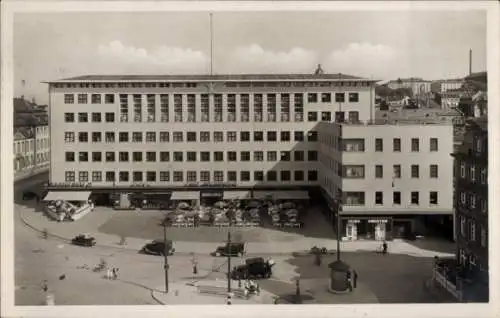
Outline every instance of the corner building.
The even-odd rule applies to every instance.
[[[271,75],[107,76],[83,76],[49,82],[51,145],[50,191],[91,191],[97,200],[118,202],[124,208],[137,196],[160,195],[171,200],[197,200],[206,201],[251,197],[257,198],[271,193],[276,199],[291,199],[303,196],[315,198],[321,194],[320,188],[326,186],[322,181],[325,173],[333,176],[335,171],[326,170],[318,163],[325,150],[318,141],[322,137],[320,129],[325,122],[328,127],[343,127],[343,123],[369,123],[375,120],[375,81],[342,74],[320,74],[316,75]],[[361,129],[358,133],[352,125],[353,132],[357,135],[371,132]],[[451,164],[450,150],[446,156]]]

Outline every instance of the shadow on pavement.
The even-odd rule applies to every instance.
[[[413,241],[405,240],[406,243],[415,247],[422,249],[429,250],[442,253],[455,253],[456,249],[456,246],[454,242],[447,241],[441,238],[426,238],[422,239]]]

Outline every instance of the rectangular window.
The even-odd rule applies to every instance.
[[[68,123],[73,123],[75,121],[75,117],[74,113],[64,113],[65,122]]]
[[[126,94],[121,94],[119,95],[120,103],[120,122],[128,122],[129,115],[128,100],[128,95]]]
[[[128,162],[129,160],[129,153],[127,152],[119,152],[119,161],[122,162]]]
[[[146,142],[151,143],[155,143],[156,141],[156,132],[146,132]]]
[[[308,154],[308,161],[317,161],[318,159],[318,152],[316,151],[309,151],[307,152]]]
[[[300,162],[304,161],[305,156],[304,155],[304,151],[294,151],[294,161],[296,161]]]
[[[396,205],[400,205],[401,203],[401,192],[397,191],[393,192],[393,204]]]
[[[203,182],[210,182],[210,171],[201,171],[200,174],[200,181]]]
[[[345,93],[341,93],[337,92],[336,94],[335,92],[335,102],[340,103],[346,102],[345,101]]]
[[[230,142],[236,142],[237,140],[237,132],[235,131],[228,131],[227,134],[227,141]]]
[[[431,152],[435,152],[438,151],[438,138],[430,138],[430,150]]]
[[[101,94],[92,94],[91,97],[91,103],[94,104],[101,104]]]
[[[236,182],[237,180],[237,172],[235,171],[228,171],[227,173],[228,181],[232,182]]]
[[[100,171],[92,171],[92,182],[102,182],[102,172]]]
[[[235,122],[236,120],[236,94],[228,94],[227,97],[227,121],[230,122]]]
[[[289,122],[290,120],[290,95],[288,94],[281,94],[281,121],[284,122]]]
[[[133,161],[136,162],[142,162],[143,158],[143,153],[141,152],[133,152]]]
[[[115,152],[106,152],[106,162],[115,162]]]
[[[224,159],[223,152],[221,151],[218,151],[214,152],[214,161],[219,162],[224,161]]]
[[[434,164],[432,165],[430,165],[430,178],[438,178],[438,165]]]
[[[383,152],[383,139],[381,138],[376,138],[375,141],[375,151],[378,152]]]
[[[143,139],[143,135],[142,132],[132,132],[132,142],[137,142],[142,143]]]
[[[92,122],[100,123],[101,121],[101,113],[97,112],[93,112],[92,115]]]
[[[304,171],[300,170],[296,170],[295,172],[294,170],[294,180],[297,181],[304,181]]]
[[[75,153],[73,152],[65,152],[65,161],[68,162],[74,162],[75,160]]]
[[[156,114],[156,98],[154,94],[149,94],[146,96],[147,100],[147,122],[155,122]]]
[[[240,154],[240,161],[244,161],[245,162],[250,161],[250,152],[248,151],[241,151]]]
[[[119,132],[119,142],[129,142],[129,133],[127,132]]]
[[[187,154],[187,161],[190,162],[196,162],[197,160],[197,152],[192,151],[188,151]]]
[[[95,162],[101,162],[102,160],[102,154],[99,150],[99,152],[92,152],[92,161]]]
[[[237,153],[234,151],[228,151],[227,154],[228,158],[227,160],[232,162],[237,161]]]
[[[148,151],[147,153],[146,151],[146,161],[149,162],[156,162],[156,152],[152,152]]]
[[[308,181],[317,181],[318,179],[318,174],[316,170],[309,170],[308,173]]]
[[[308,112],[308,122],[316,122],[318,120],[318,116],[317,112],[313,112],[312,111]]]
[[[411,194],[411,199],[410,203],[413,205],[418,205],[419,203],[419,192],[417,191],[412,191]]]
[[[429,203],[432,205],[437,205],[438,203],[438,192],[434,191],[431,191],[429,194]]]
[[[394,179],[399,178],[397,179],[401,178],[401,165],[397,164],[399,165],[393,165],[393,177]]]
[[[64,94],[64,103],[67,104],[74,104],[74,94]]]
[[[325,112],[321,112],[321,120],[323,121],[330,122],[332,120],[332,116],[331,112],[327,111]]]
[[[359,102],[359,93],[350,93],[348,94],[349,100],[349,102]]]
[[[173,156],[174,163],[175,162],[183,162],[183,152],[178,151],[174,151]]]
[[[86,94],[78,94],[78,104],[87,104],[88,102],[88,95]]]
[[[267,141],[269,142],[273,142],[277,141],[277,132],[275,131],[268,131],[267,134]]]
[[[200,101],[201,103],[200,107],[201,115],[201,122],[208,122],[210,121],[209,112],[209,95],[207,94],[201,94]]]
[[[486,247],[487,245],[487,236],[486,231],[484,227],[484,226],[479,227],[481,228],[481,245],[482,247]]]
[[[115,102],[115,95],[113,94],[105,94],[105,103],[108,104],[114,104]]]
[[[393,138],[393,151],[396,152],[401,152],[401,139],[399,138]]]
[[[283,181],[291,181],[291,172],[287,170],[283,170],[281,171],[280,172],[280,180]]]
[[[376,165],[375,168],[375,178],[383,178],[383,166],[381,165]]]
[[[79,132],[78,136],[79,142],[85,143],[88,142],[88,133],[86,132]]]
[[[75,172],[73,171],[65,171],[65,182],[75,182]]]
[[[156,171],[147,171],[146,174],[146,178],[147,182],[156,182]]]
[[[267,172],[267,181],[271,181],[272,182],[277,181],[277,172],[272,170],[268,171]]]
[[[210,142],[210,132],[206,131],[201,131],[200,134],[200,142]]]
[[[115,141],[115,132],[105,132],[105,142],[110,143],[114,143]]]
[[[169,120],[169,95],[167,94],[161,94],[160,97],[160,121],[163,122],[168,122]]]
[[[275,151],[268,151],[267,154],[267,161],[277,161],[277,152]]]
[[[133,182],[142,182],[143,180],[143,172],[141,171],[133,171],[132,176]]]
[[[316,93],[308,93],[308,103],[317,103],[318,101],[318,94]]]
[[[168,151],[161,151],[160,154],[160,162],[169,162],[170,160],[170,152]]]
[[[88,157],[88,152],[79,152],[79,162],[88,162],[89,156]]]
[[[360,206],[365,205],[365,192],[344,192],[343,195],[343,201],[345,205],[350,206]]]
[[[375,193],[375,204],[378,205],[383,205],[383,192],[378,191],[376,192]]]
[[[183,182],[183,171],[175,171],[174,170],[173,175],[174,182]]]
[[[196,122],[197,118],[196,117],[196,99],[194,94],[188,94],[187,97],[187,104],[188,118],[188,122]]]
[[[344,165],[340,168],[342,168],[341,174],[343,178],[364,178],[365,176],[365,169],[364,165]]]
[[[248,171],[241,171],[240,174],[240,181],[246,181],[246,182],[250,181],[250,172]]]
[[[470,169],[470,179],[473,183],[474,182],[476,181],[476,169],[474,164],[471,164]]]
[[[294,104],[295,122],[302,122],[304,119],[304,107],[303,103],[304,103],[303,99],[304,99],[303,93],[295,93],[294,96]]]
[[[219,131],[215,131],[213,134],[214,140],[216,142],[224,142],[223,132]]]
[[[174,131],[173,134],[173,142],[183,142],[183,132]]]
[[[142,95],[138,94],[134,94],[133,96],[134,114],[134,122],[142,122]]]
[[[330,103],[331,101],[331,93],[321,93],[321,102],[324,103]]]
[[[224,182],[224,172],[222,171],[214,171],[214,182]]]
[[[115,114],[112,112],[106,112],[105,115],[105,119],[106,123],[114,123],[115,121]]]
[[[168,131],[161,131],[160,134],[160,142],[169,142],[170,140],[170,135]]]
[[[243,142],[249,142],[250,140],[250,132],[246,131],[242,131],[241,133],[240,131],[240,141]]]
[[[187,182],[197,182],[197,172],[195,171],[187,171],[187,175],[186,176]]]
[[[308,139],[307,141],[310,142],[317,142],[318,140],[318,132],[316,131],[309,131],[307,135]]]
[[[214,94],[214,110],[213,114],[214,118],[214,122],[222,122],[223,112],[223,101],[222,94]]]
[[[210,160],[210,152],[206,151],[202,151],[201,153],[200,151],[200,160],[203,162],[209,162]]]
[[[262,171],[254,171],[254,181],[264,181],[264,172]]]
[[[487,185],[487,169],[485,168],[481,168],[480,173],[480,180],[481,184],[485,185],[486,183]]]
[[[254,121],[258,122],[262,122],[263,120],[263,95],[261,94],[254,94]]]
[[[288,131],[281,131],[280,133],[281,141],[285,142],[289,142],[290,140],[290,132]]]
[[[106,171],[106,182],[115,182],[116,178],[115,177],[115,172],[113,171]]]
[[[411,151],[414,152],[418,152],[419,150],[419,139],[417,138],[412,138],[411,141]]]
[[[264,133],[261,131],[254,131],[254,142],[259,142],[264,141]]]
[[[88,121],[88,113],[80,112],[78,114],[78,121],[81,123],[87,123]]]
[[[122,182],[128,182],[129,180],[129,172],[127,171],[120,171],[119,174],[119,181]]]
[[[182,95],[180,94],[174,94],[174,121],[177,122],[183,122],[183,114],[182,99]]]
[[[342,139],[342,146],[343,151],[348,152],[364,152],[365,150],[365,140],[360,138],[356,139]]]
[[[256,162],[260,162],[264,160],[264,152],[262,151],[254,151],[253,155],[255,163]]]
[[[294,134],[294,141],[304,141],[304,132],[302,131],[295,131]]]
[[[79,174],[79,182],[88,182],[89,178],[88,172],[86,171],[80,171]]]
[[[277,108],[276,101],[276,94],[267,94],[267,121],[270,122],[274,122],[277,120],[276,117]]]
[[[289,151],[281,151],[280,154],[280,161],[284,161],[287,162],[291,160],[291,152]]]
[[[240,120],[243,122],[248,122],[250,117],[249,108],[250,103],[249,98],[249,94],[241,94],[240,97]]]
[[[411,178],[419,178],[419,165],[411,165]]]
[[[68,143],[74,143],[75,141],[75,133],[73,132],[65,132],[65,142]]]

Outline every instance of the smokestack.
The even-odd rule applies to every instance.
[[[469,54],[469,75],[473,74],[472,73],[472,49],[470,49]]]

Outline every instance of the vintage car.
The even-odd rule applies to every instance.
[[[255,258],[251,258],[246,260],[245,264],[235,267],[231,272],[231,278],[235,280],[256,279],[270,278],[272,275],[272,268],[275,264],[273,260],[265,260],[261,257],[257,257]]]
[[[144,254],[155,255],[165,256],[165,244],[163,241],[159,241],[155,240],[150,243],[147,244],[139,251]],[[167,244],[168,254],[166,255],[173,255],[175,251],[175,248],[173,247],[173,243],[171,240],[167,240]]]
[[[233,242],[229,244],[227,242],[226,245],[217,247],[216,251],[210,254],[213,256],[231,256],[240,257],[244,255],[245,253],[245,247],[244,243],[238,242]]]
[[[80,234],[78,235],[72,239],[71,243],[74,245],[86,247],[91,247],[95,245],[96,245],[96,241],[94,237],[90,236],[87,234]]]

